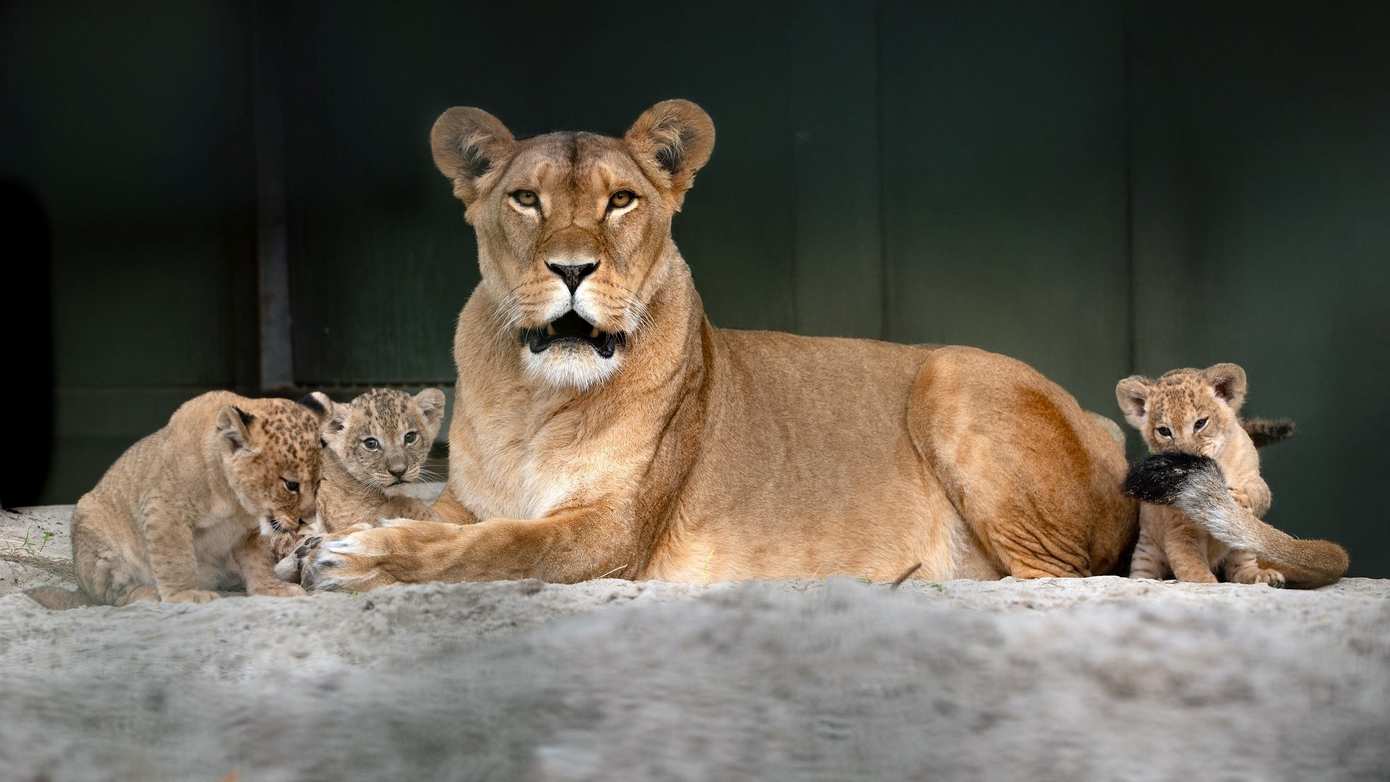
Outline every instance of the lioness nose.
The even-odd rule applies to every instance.
[[[547,262],[547,267],[553,272],[561,277],[571,294],[576,291],[583,279],[598,268],[598,263],[592,262],[569,264]]]

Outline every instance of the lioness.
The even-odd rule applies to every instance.
[[[717,329],[706,319],[688,267],[671,238],[671,221],[714,147],[715,131],[708,115],[693,103],[673,99],[647,109],[621,139],[566,131],[517,141],[498,119],[477,108],[450,108],[433,125],[433,157],[476,231],[482,279],[459,316],[454,346],[458,377],[451,428],[448,483],[434,510],[452,522],[399,520],[329,540],[315,559],[311,581],[321,588],[364,589],[400,582],[533,578],[566,583],[603,576],[695,582],[847,574],[888,581],[917,563],[924,579],[1077,576],[1113,572],[1137,536],[1137,505],[1120,491],[1127,460],[1114,432],[1058,386],[1020,361],[968,347],[923,348],[859,339],[809,338],[782,333]]]

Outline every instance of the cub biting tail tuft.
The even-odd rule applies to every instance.
[[[1173,506],[1201,525],[1208,533],[1229,546],[1254,552],[1263,560],[1273,563],[1293,585],[1311,588],[1334,583],[1345,574],[1349,566],[1349,555],[1343,547],[1330,541],[1297,539],[1265,523],[1233,499],[1219,465],[1211,458],[1185,453],[1161,453],[1149,457],[1132,468],[1124,484],[1125,493],[1143,502]]]

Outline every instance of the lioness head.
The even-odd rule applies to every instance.
[[[308,399],[302,404],[280,399],[254,400],[254,406],[225,405],[218,411],[215,426],[222,443],[222,460],[227,481],[245,511],[260,520],[262,535],[273,536],[280,533],[295,533],[316,511],[316,491],[320,476],[319,431],[328,410]]]
[[[476,231],[483,288],[496,308],[497,322],[517,343],[527,373],[543,383],[582,390],[607,379],[617,371],[631,342],[641,338],[649,302],[664,279],[671,260],[670,224],[698,170],[708,161],[714,145],[715,131],[708,114],[691,102],[671,99],[646,110],[621,139],[583,132],[558,132],[518,141],[494,116],[474,107],[453,107],[440,116],[430,134],[435,163],[466,207],[466,218]]]
[[[1156,380],[1136,375],[1121,380],[1116,386],[1116,398],[1128,422],[1141,433],[1152,453],[1179,452],[1212,457],[1220,452],[1232,433],[1241,426],[1237,415],[1246,397],[1247,384],[1246,373],[1237,364],[1221,363],[1203,370],[1181,369],[1170,371]]]

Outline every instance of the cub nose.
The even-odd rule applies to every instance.
[[[547,266],[552,272],[561,277],[571,294],[575,292],[584,278],[589,275],[598,268],[598,263],[592,262],[573,264],[547,262]]]
[[[406,471],[406,467],[403,465],[398,466],[389,466],[388,470],[391,475],[396,478],[401,478]]]

